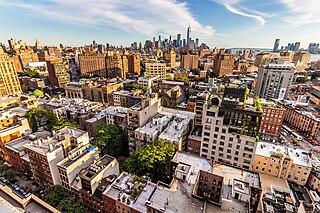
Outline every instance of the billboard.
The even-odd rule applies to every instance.
[[[298,95],[296,102],[296,105],[301,106],[307,106],[310,99],[310,96],[306,95]]]
[[[284,100],[286,92],[286,88],[281,88],[279,93],[278,100]]]

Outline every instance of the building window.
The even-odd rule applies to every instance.
[[[233,140],[233,138],[229,138],[229,141],[232,142]]]
[[[217,127],[215,127],[215,132],[219,132],[219,128]]]
[[[260,169],[258,168],[260,167],[256,166],[256,170]]]
[[[226,129],[222,129],[222,133],[226,133]]]
[[[211,126],[209,125],[205,125],[205,129],[207,130],[211,130]]]
[[[221,138],[220,136],[221,140],[225,140],[225,136],[221,136]]]

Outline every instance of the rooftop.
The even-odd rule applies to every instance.
[[[152,136],[158,132],[161,132],[165,126],[169,123],[173,116],[173,114],[165,112],[163,112],[156,114],[154,117],[150,119],[148,123],[134,131],[142,133]]]
[[[211,172],[212,170],[212,163],[208,160],[199,156],[193,155],[187,153],[181,152],[176,152],[176,153],[171,161],[172,162],[174,162],[180,164],[182,163],[186,165],[190,165],[192,171],[188,180],[189,183],[195,184],[197,177],[198,174],[200,170],[207,172]]]
[[[157,185],[153,183],[144,179],[132,176],[125,172],[122,172],[120,176],[102,193],[109,197],[119,201],[132,208],[140,212],[145,212],[145,204],[148,199],[153,192],[156,186]]]
[[[96,162],[86,169],[81,172],[80,177],[89,180],[91,180],[98,174],[115,159],[114,157],[106,155],[104,155],[104,156],[98,159],[97,160]]]
[[[179,142],[180,141],[185,129],[194,118],[195,117],[195,113],[177,110],[167,108],[163,108],[163,111],[173,113],[175,117],[173,121],[171,122],[170,123],[166,129],[160,134],[159,138],[162,139],[175,142]]]
[[[273,156],[280,156],[285,155],[285,156],[293,161],[293,164],[300,165],[308,167],[312,167],[311,161],[310,158],[310,154],[304,150],[286,147],[285,146],[275,145],[270,143],[264,142],[258,142],[255,155],[256,154],[257,155],[268,157]]]
[[[159,184],[154,192],[150,198],[146,203],[146,205],[154,209],[167,213],[175,213],[179,212],[190,213],[203,213],[204,206],[204,202],[193,197],[191,195],[182,183],[175,179],[170,188],[163,186]]]

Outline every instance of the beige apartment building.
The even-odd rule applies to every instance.
[[[3,96],[19,94],[22,92],[20,83],[18,77],[16,67],[13,60],[8,56],[5,54],[1,55],[0,56],[0,97]]]
[[[307,183],[312,167],[309,155],[306,151],[272,144],[264,142],[259,142],[255,153],[252,167],[253,171],[266,174],[291,181],[303,186]]]
[[[161,81],[166,79],[166,64],[161,62],[147,62],[146,64],[145,62],[145,67],[146,75],[153,76],[151,75],[156,75],[160,76]]]
[[[259,126],[259,122],[252,124],[245,123],[244,117],[252,118],[255,117],[259,119],[260,117],[259,113],[255,112],[240,110],[222,112],[228,108],[219,110],[219,107],[211,106],[213,107],[206,107],[205,112],[205,116],[203,116],[203,121],[202,140],[200,154],[204,158],[210,159],[216,162],[223,162],[240,168],[249,169],[251,168],[254,155],[256,148],[257,140],[255,136],[259,131],[253,126],[255,125]],[[235,115],[239,120],[229,124],[229,122],[235,120],[235,118],[230,118],[229,115]],[[242,129],[237,127],[238,124],[243,125]],[[222,116],[223,112],[225,116]]]

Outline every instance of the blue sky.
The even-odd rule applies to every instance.
[[[30,43],[34,43],[36,37],[43,45],[57,45],[61,43],[67,45],[81,45],[88,44],[95,40],[99,43],[109,43],[117,45],[122,44],[126,46],[135,41],[144,41],[160,34],[165,37],[171,34],[174,38],[180,32],[184,38],[189,21],[192,28],[192,37],[199,37],[201,42],[205,42],[211,47],[266,47],[271,48],[276,38],[281,38],[281,45],[285,45],[289,42],[299,41],[305,49],[310,42],[320,42],[320,0],[314,0],[189,0],[0,0],[0,18],[2,22],[0,30],[0,41],[5,42],[11,37],[24,40]]]

